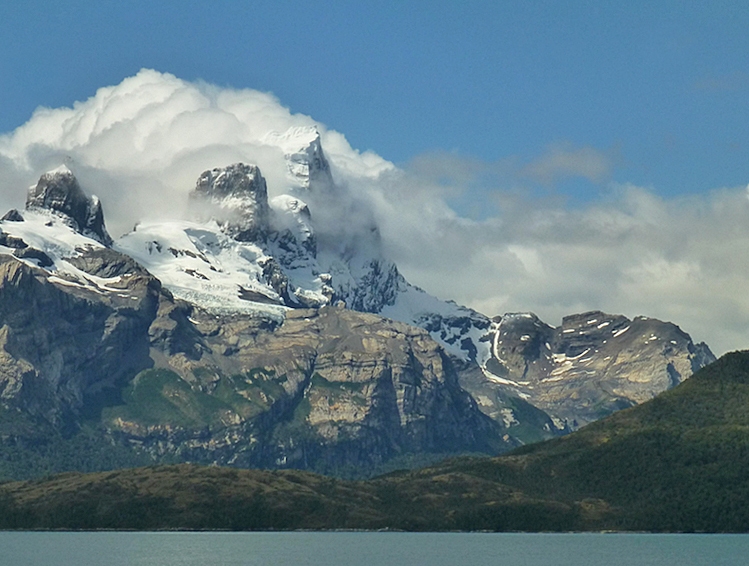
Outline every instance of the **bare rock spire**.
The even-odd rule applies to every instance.
[[[26,210],[42,209],[49,210],[63,217],[72,228],[82,234],[95,239],[107,246],[112,245],[112,240],[106,229],[101,203],[96,196],[89,197],[85,195],[73,173],[64,165],[42,175],[37,184],[29,189],[26,204]]]

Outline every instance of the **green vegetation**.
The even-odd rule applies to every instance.
[[[507,402],[508,408],[511,408],[520,424],[513,425],[509,431],[513,436],[525,444],[536,443],[555,436],[549,431],[544,435],[544,425],[548,419],[548,415],[529,403],[517,397],[508,397]]]
[[[329,405],[333,405],[343,400],[350,401],[361,407],[366,407],[366,398],[364,394],[364,390],[368,384],[362,382],[330,381],[318,373],[314,373],[311,379],[311,394],[313,398],[319,396],[326,397]]]
[[[175,528],[240,530],[259,529],[322,528],[333,522],[354,523],[372,520],[361,514],[357,505],[348,501],[351,489],[348,483],[308,473],[295,471],[275,472],[213,468],[180,465],[117,471],[92,474],[64,474],[49,480],[0,485],[0,528],[147,529]]]
[[[245,419],[250,419],[267,410],[274,401],[286,395],[282,384],[287,376],[276,378],[273,372],[267,372],[261,368],[254,369],[246,374],[228,377],[204,368],[195,371],[196,382],[192,385],[172,371],[164,369],[149,369],[138,374],[122,392],[123,404],[103,410],[103,418],[106,423],[121,420],[143,426],[168,425],[190,428],[225,426],[227,414],[235,413]]]
[[[104,429],[117,430],[120,426],[137,427],[163,426],[184,428],[190,430],[220,429],[231,423],[233,413],[248,421],[266,411],[274,401],[286,395],[282,385],[288,378],[284,375],[276,377],[274,371],[256,368],[242,375],[225,376],[206,368],[195,370],[195,382],[189,383],[173,372],[165,369],[151,369],[141,372],[122,389],[87,404],[96,408],[79,416],[77,424],[61,427],[51,425],[42,418],[33,418],[27,412],[0,407],[0,480],[36,478],[71,470],[90,472],[153,464],[155,459],[137,446],[120,443]],[[178,458],[160,455],[157,462],[164,464],[174,463]]]
[[[139,373],[125,389],[123,393],[123,405],[105,409],[103,416],[105,421],[112,422],[118,419],[146,426],[165,425],[188,427],[196,427],[220,424],[221,412],[231,408],[217,398],[192,387],[175,373],[164,369],[150,369]]]
[[[229,377],[220,376],[211,394],[223,402],[243,418],[248,420],[268,410],[273,402],[286,396],[286,392],[281,384],[288,380],[284,374],[276,379],[274,370],[269,372],[261,368],[256,368],[243,375],[242,374]]]
[[[580,516],[579,528],[665,531],[749,531],[749,352],[730,354],[699,372],[680,386],[643,405],[622,411],[566,437],[522,448],[505,457],[456,463],[446,468],[487,480],[509,485],[535,497],[550,498],[567,504],[582,505],[586,500],[602,502],[594,517]]]
[[[4,438],[0,444],[0,481],[43,477],[69,470],[79,470],[83,472],[89,472],[148,465],[154,462],[149,456],[135,449],[107,441],[101,430],[90,425],[86,425],[71,436],[66,437],[50,428],[45,428],[40,424],[35,437],[27,436],[22,439],[15,439]]]

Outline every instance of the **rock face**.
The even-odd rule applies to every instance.
[[[490,334],[493,355],[486,364],[484,378],[475,375],[462,381],[467,390],[483,396],[482,408],[490,414],[505,409],[502,399],[508,395],[523,399],[551,415],[560,430],[577,428],[620,409],[639,404],[678,384],[715,358],[704,343],[696,344],[676,325],[645,317],[630,320],[622,316],[593,311],[565,317],[560,327],[552,328],[530,313],[510,314],[494,319]],[[501,400],[494,402],[488,392],[494,390]]]
[[[65,426],[75,421],[87,402],[104,389],[120,386],[136,372],[149,366],[147,331],[155,314],[160,292],[160,283],[127,258],[119,258],[125,271],[109,264],[106,270],[97,269],[102,259],[102,252],[94,251],[91,258],[79,258],[80,266],[91,269],[91,274],[101,282],[97,273],[108,275],[105,287],[114,292],[103,292],[102,286],[90,287],[60,279],[60,284],[51,283],[48,273],[7,255],[0,255],[0,396],[5,406],[14,407],[58,427]],[[103,256],[112,252],[103,249]]]
[[[97,197],[93,196],[89,198],[84,194],[76,178],[66,167],[62,166],[56,170],[46,173],[41,177],[36,185],[30,188],[26,203],[26,209],[31,210],[40,209],[53,211],[64,217],[74,230],[80,233],[94,238],[105,245],[111,245],[112,240],[105,228],[103,212],[101,204]],[[12,217],[8,220],[16,220]]]
[[[109,249],[98,249],[72,259],[71,263],[100,282],[90,288],[66,282],[53,283],[43,270],[31,267],[10,256],[0,256],[0,381],[0,398],[6,409],[17,409],[58,429],[75,429],[92,407],[100,406],[101,425],[112,440],[148,454],[156,461],[182,460],[250,467],[298,467],[360,476],[400,456],[406,463],[417,454],[496,453],[514,444],[503,439],[500,427],[479,411],[474,401],[461,387],[449,359],[425,331],[377,317],[331,307],[291,311],[282,324],[268,319],[241,315],[217,317],[173,300],[153,277],[128,258]]]
[[[292,311],[278,329],[270,321],[247,317],[217,318],[195,310],[191,315],[201,356],[191,356],[186,353],[161,358],[162,370],[144,372],[134,379],[125,396],[125,404],[105,412],[105,422],[112,435],[149,451],[156,458],[168,457],[251,467],[291,467],[352,474],[375,469],[393,458],[419,454],[471,452],[495,453],[512,445],[503,439],[499,426],[479,412],[474,401],[458,384],[457,375],[441,349],[424,331],[377,317],[325,306],[321,309]]]
[[[201,208],[207,206],[209,215],[218,220],[228,234],[240,241],[255,241],[263,239],[268,230],[269,212],[266,182],[257,166],[239,163],[223,168],[218,168],[202,173],[190,198]]]

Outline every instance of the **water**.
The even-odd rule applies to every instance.
[[[63,533],[0,532],[0,566],[247,566],[264,565],[377,566],[381,565],[434,566],[617,566],[622,565],[663,566],[731,566],[745,563],[749,554],[749,535],[562,534],[362,533],[358,532],[332,533],[295,532],[289,533],[125,533],[119,532]]]

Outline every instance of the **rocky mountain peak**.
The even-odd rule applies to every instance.
[[[266,136],[266,142],[281,148],[284,152],[287,164],[287,172],[295,188],[303,193],[310,191],[320,193],[328,191],[334,186],[329,163],[323,151],[320,134],[315,126],[309,127],[292,127],[281,135],[274,131]]]
[[[317,244],[310,211],[306,203],[295,197],[284,194],[273,198],[270,204],[272,209],[275,213],[275,226],[280,234],[278,239],[279,243],[280,261],[285,265],[290,265],[293,259],[304,259],[308,256],[315,258],[317,253]]]
[[[215,168],[204,172],[199,176],[195,188],[190,197],[196,205],[199,216],[207,216],[216,220],[223,228],[226,233],[239,241],[256,241],[264,239],[268,232],[270,211],[268,199],[266,182],[257,166],[240,163],[236,163],[223,168]]]
[[[529,313],[507,314],[493,319],[490,333],[491,355],[484,368],[495,390],[527,400],[556,419],[557,428],[576,428],[618,410],[643,402],[680,383],[698,369],[716,359],[705,344],[693,344],[689,336],[674,324],[642,316],[630,320],[626,316],[606,314],[600,311],[590,311],[564,317],[560,326],[553,328]],[[488,396],[487,391],[471,384],[464,384],[473,394]]]
[[[29,189],[25,206],[27,210],[49,210],[63,217],[68,224],[78,232],[86,236],[91,237],[108,246],[112,244],[112,240],[107,231],[104,222],[103,210],[99,199],[95,196],[87,197],[81,188],[75,176],[65,165],[42,175],[37,184]]]

